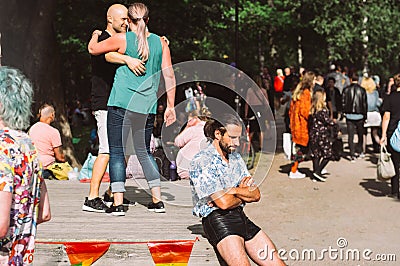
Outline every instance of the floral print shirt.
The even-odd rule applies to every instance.
[[[191,163],[190,172],[190,182],[192,194],[192,198],[194,206],[193,210],[193,214],[199,217],[205,217],[219,207],[211,207],[208,205],[208,201],[212,201],[210,196],[216,192],[220,191],[227,188],[238,187],[243,178],[250,175],[248,171],[245,163],[240,155],[236,152],[229,154],[229,164],[224,160],[212,144],[210,144],[207,148],[196,154]]]
[[[36,234],[37,220],[40,194],[41,168],[38,158],[37,152],[29,136],[25,132],[8,129],[4,129],[0,131],[0,192],[12,192],[12,202],[10,214],[10,226],[6,237],[0,240],[0,248],[3,252],[9,250],[9,265],[29,265],[33,263],[34,243],[34,239]]]

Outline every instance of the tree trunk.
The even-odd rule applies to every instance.
[[[60,130],[61,135],[63,139],[63,149],[70,163],[74,166],[78,166],[81,164],[76,160],[72,143],[72,133],[64,110],[65,102],[65,94],[60,81],[60,53],[57,44],[55,31],[53,25],[56,9],[57,1],[51,0],[32,1],[18,0],[0,1],[0,31],[2,34],[2,64],[18,68],[25,73],[28,78],[34,83],[34,103],[32,107],[33,114],[36,114],[39,107],[42,103],[47,102],[55,105],[57,117],[57,126]]]

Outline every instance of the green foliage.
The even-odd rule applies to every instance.
[[[400,25],[395,21],[400,14],[400,3],[396,0],[364,0],[351,1],[337,0],[327,1],[301,0],[239,0],[239,67],[247,73],[258,73],[262,58],[266,59],[264,63],[272,68],[298,64],[298,49],[300,44],[303,52],[303,65],[309,68],[318,68],[324,71],[330,62],[340,63],[362,69],[364,62],[368,62],[371,71],[384,77],[398,70],[400,50]],[[229,64],[235,60],[235,1],[223,0],[219,1],[209,0],[170,0],[168,1],[143,1],[150,8],[150,17],[149,30],[157,34],[167,36],[170,41],[170,47],[174,63],[188,60],[201,59],[215,60]],[[57,20],[55,25],[62,55],[64,79],[63,84],[67,91],[67,97],[88,98],[90,87],[90,58],[86,50],[87,43],[93,30],[105,28],[105,16],[107,8],[114,2],[107,0],[76,1],[72,0],[58,0]],[[366,51],[363,46],[363,29],[369,37]],[[363,24],[364,17],[369,19]],[[297,42],[301,35],[301,43]],[[127,0],[121,3],[128,4]]]
[[[317,33],[321,34],[325,38],[328,45],[328,61],[342,61],[356,65],[358,68],[362,68],[363,62],[367,60],[372,73],[377,72],[386,76],[396,69],[390,67],[394,64],[398,70],[399,48],[398,44],[400,39],[398,34],[400,27],[397,23],[393,23],[395,17],[399,16],[399,2],[388,0],[371,0],[365,1],[359,0],[357,1],[345,1],[315,2],[313,7],[317,15],[311,22]],[[364,29],[369,41],[364,41],[362,33]],[[364,50],[363,44],[366,44],[368,50]]]

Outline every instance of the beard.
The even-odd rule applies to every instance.
[[[219,145],[221,149],[224,154],[226,159],[229,159],[229,154],[231,154],[234,150],[235,152],[235,147],[230,145],[225,144],[223,141],[219,141]]]

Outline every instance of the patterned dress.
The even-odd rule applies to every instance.
[[[34,239],[36,234],[37,220],[40,194],[41,169],[36,150],[29,136],[24,132],[6,129],[0,130],[0,189],[1,193],[6,192],[12,193],[12,201],[10,215],[10,226],[6,237],[0,240],[0,248],[3,252],[9,250],[9,265],[28,265],[32,264],[34,255]]]
[[[229,163],[225,162],[212,143],[207,148],[196,154],[191,163],[190,171],[190,182],[194,207],[193,210],[193,214],[199,217],[205,217],[218,208],[209,206],[207,202],[211,201],[211,195],[217,192],[225,189],[239,186],[242,179],[247,176],[250,176],[245,163],[240,155],[235,152],[229,155]]]
[[[311,115],[309,121],[309,146],[312,158],[326,158],[328,159],[332,157],[332,147],[333,139],[337,136],[338,128],[334,121],[330,119],[327,109],[323,109]]]

